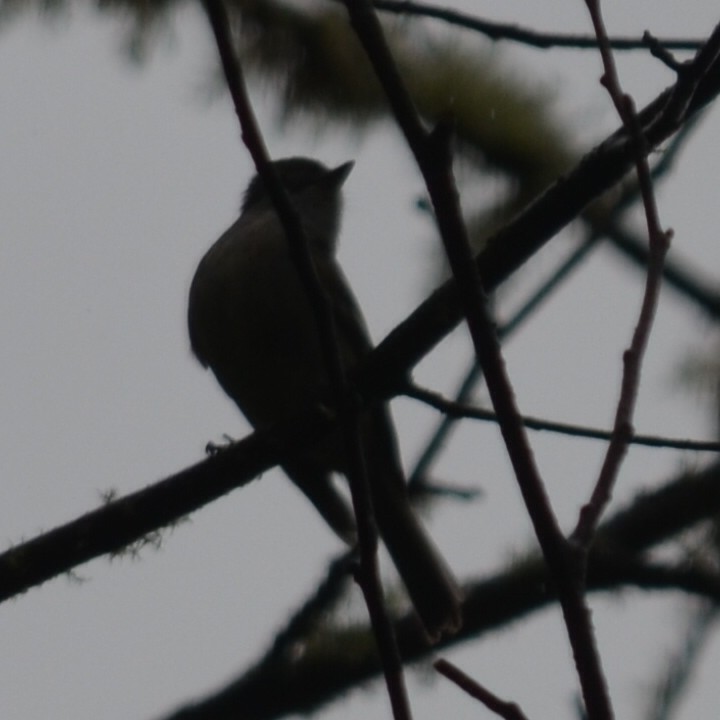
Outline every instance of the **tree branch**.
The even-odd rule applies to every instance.
[[[373,0],[373,6],[378,10],[390,13],[434,18],[455,26],[481,33],[494,41],[507,40],[542,49],[554,48],[585,49],[598,49],[597,37],[590,35],[544,33],[527,29],[515,24],[507,24],[488,21],[471,15],[440,6],[406,0]],[[701,39],[663,38],[654,40],[655,44],[667,50],[684,50],[695,51],[704,43]],[[648,50],[648,42],[646,38],[628,38],[610,37],[609,42],[611,47],[616,50]]]

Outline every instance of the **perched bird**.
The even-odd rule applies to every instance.
[[[329,397],[329,381],[316,322],[305,289],[290,254],[287,237],[260,176],[255,176],[247,188],[239,219],[213,244],[200,262],[190,287],[188,315],[189,333],[193,352],[204,366],[211,368],[221,386],[257,430],[297,416],[312,405]],[[431,641],[461,626],[461,592],[451,573],[410,507],[389,410],[385,405],[376,405],[364,412],[360,422],[360,440],[365,459],[374,512],[379,531]],[[372,348],[365,322],[335,256],[342,211],[341,187],[354,165],[351,161],[331,170],[311,159],[295,157],[273,162],[274,169],[300,219],[320,284],[328,299],[335,324],[339,356],[346,372],[351,373]],[[285,472],[310,500],[335,532],[351,545],[356,539],[353,513],[331,480],[332,472],[346,472],[343,440],[337,432],[282,464]]]

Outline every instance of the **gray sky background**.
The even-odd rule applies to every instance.
[[[0,541],[9,546],[94,508],[108,488],[127,494],[202,458],[206,441],[248,430],[240,415],[190,356],[185,329],[186,291],[195,266],[205,249],[234,218],[251,169],[228,98],[206,99],[215,56],[203,14],[192,4],[179,13],[146,64],[136,68],[122,55],[122,22],[79,9],[50,24],[25,16],[0,32],[0,320],[2,500]],[[275,472],[203,510],[165,536],[161,551],[146,550],[138,561],[101,559],[77,570],[84,583],[58,578],[0,608],[0,717],[21,720],[153,718],[224,683],[262,651],[289,611],[308,593],[339,544],[289,483]],[[412,208],[422,184],[394,130],[382,126],[352,142],[338,131],[309,138],[306,126],[278,128],[269,95],[258,105],[272,155],[308,154],[330,163],[358,160],[348,185],[341,258],[378,340],[427,292],[433,233]],[[507,348],[507,360],[524,413],[607,427],[614,411],[623,351],[638,313],[639,288],[635,273],[603,249]],[[468,506],[445,505],[432,514],[433,535],[461,576],[488,573],[529,544],[532,534],[494,426],[465,424],[436,469],[437,476],[484,488],[484,501]],[[575,679],[559,615],[553,610],[447,655],[497,693],[520,702],[530,717],[572,718]],[[598,638],[619,716],[639,716],[646,688],[678,634],[678,598],[655,599],[629,590],[619,599],[592,598]],[[678,367],[691,353],[713,352],[717,342],[696,310],[666,290],[649,352],[636,421],[638,431],[684,437],[709,438],[711,408],[677,386]],[[672,251],[714,279],[718,264],[718,112],[712,109],[659,195],[661,220],[677,232]],[[491,52],[518,72],[547,86],[576,147],[588,147],[619,124],[598,79],[600,62],[594,53],[544,52],[497,45]],[[602,444],[532,435],[537,456],[563,524],[570,526],[600,467]],[[718,19],[715,2],[606,2],[606,22],[611,33],[705,37]],[[590,24],[580,0],[533,2],[483,2],[484,17],[546,29],[589,32]],[[622,472],[617,501],[699,459],[681,452],[633,450]],[[429,673],[412,673],[411,696],[417,720],[443,713],[484,718],[483,711],[443,680],[428,683]],[[459,331],[418,368],[416,379],[449,391],[467,360],[468,343]],[[673,80],[669,71],[640,54],[620,57],[621,78],[640,106]],[[393,406],[406,462],[411,464],[435,421],[435,414],[408,401]],[[719,644],[713,640],[682,719],[716,714]],[[387,717],[387,703],[378,685],[326,710],[327,718]],[[543,269],[570,247],[571,234],[558,240],[535,262]],[[462,34],[469,47],[488,48],[483,39]]]

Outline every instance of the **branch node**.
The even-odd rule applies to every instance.
[[[653,36],[647,29],[643,34],[642,41],[648,48],[652,56],[656,58],[674,72],[679,75],[685,70],[686,64],[677,60],[673,54],[663,46],[659,39]]]

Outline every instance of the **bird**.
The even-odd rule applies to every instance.
[[[255,429],[260,430],[291,419],[332,397],[318,324],[301,277],[292,258],[287,236],[262,177],[258,174],[251,179],[243,198],[239,217],[204,254],[191,281],[188,302],[188,329],[192,351],[203,366],[211,369],[221,387]],[[381,536],[430,642],[457,632],[462,624],[462,592],[450,569],[411,507],[393,423],[386,403],[376,403],[364,410],[359,422],[359,440],[363,452],[374,516]],[[338,356],[347,377],[358,367],[373,348],[363,315],[336,257],[342,212],[342,187],[354,164],[349,161],[331,169],[311,158],[291,157],[272,162],[273,169],[300,221],[318,281],[328,301],[335,328]],[[318,443],[282,460],[282,469],[313,504],[334,532],[352,547],[356,542],[355,518],[348,502],[333,482],[334,475],[348,473],[342,436],[335,430]]]

